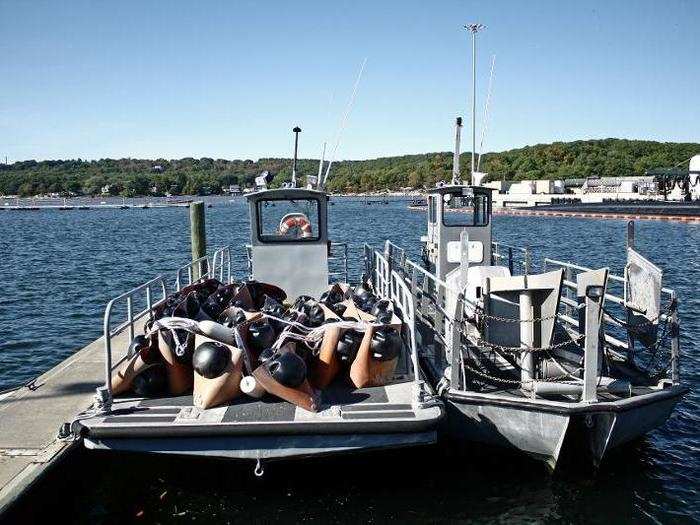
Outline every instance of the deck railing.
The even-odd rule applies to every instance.
[[[413,381],[417,383],[420,379],[419,365],[417,352],[416,327],[416,314],[414,296],[410,289],[400,274],[392,269],[388,260],[381,253],[374,251],[371,256],[373,269],[372,278],[378,298],[392,300],[401,312],[402,321],[408,329],[408,344],[410,348],[411,372]]]
[[[232,274],[231,245],[218,248],[211,257],[205,256],[192,261],[182,266],[176,271],[175,288],[178,291],[187,286],[199,281],[210,278],[215,278],[224,283],[231,283]]]
[[[106,379],[105,383],[110,396],[112,395],[112,372],[126,357],[126,351],[113,366],[112,345],[113,338],[128,328],[130,342],[135,337],[135,324],[140,320],[152,314],[153,309],[165,300],[168,294],[166,283],[162,275],[157,277],[131,290],[116,297],[109,302],[106,307],[103,324],[103,334],[106,358],[105,365]],[[120,314],[122,321],[113,327],[114,317]],[[121,308],[119,313],[114,311]]]
[[[406,257],[405,250],[387,240],[382,254],[377,251],[371,260],[367,254],[373,252],[369,246],[365,245],[365,262],[372,261],[372,267],[365,272],[373,276],[373,285],[380,295],[387,295],[386,279],[378,279],[375,275],[386,275],[387,271],[395,272],[410,289],[417,320],[427,327],[432,340],[425,340],[425,333],[421,333],[420,353],[442,373],[450,366],[451,388],[466,389],[468,368],[466,358],[476,350],[475,342],[465,335],[476,330],[476,318],[482,314],[477,306],[465,298],[461,290],[450,289],[448,284]],[[634,352],[628,339],[630,328],[622,320],[627,319],[624,297],[624,277],[609,273],[600,333],[608,355],[621,360],[631,356],[641,360],[646,357],[643,348]],[[563,285],[557,317],[574,341],[597,340],[598,335],[581,333],[578,319],[584,298],[577,298],[576,274],[592,270],[586,267],[552,259],[543,259],[542,271],[560,268],[564,271]],[[649,352],[652,361],[663,351],[668,352],[671,383],[679,385],[679,331],[676,293],[668,288],[662,288],[662,304],[667,306],[658,318],[658,324],[663,327],[663,333],[656,334],[657,340]],[[524,273],[531,271],[532,259],[527,250],[501,245],[495,245],[495,261],[513,260],[513,253],[520,254]],[[600,379],[603,372],[597,368],[597,359],[586,359],[586,352],[598,352],[596,344],[581,346],[584,356],[583,377]],[[653,375],[660,377],[669,377],[663,368]],[[590,388],[587,395],[581,394],[586,401],[592,400]],[[505,383],[519,383],[516,379]]]
[[[494,241],[492,243],[492,265],[498,265],[507,266],[512,276],[517,271],[524,275],[530,275],[532,267],[532,258],[530,250],[526,248],[512,246]]]

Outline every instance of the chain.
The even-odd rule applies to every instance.
[[[485,319],[491,319],[497,321],[515,323],[532,323],[555,319],[560,318],[560,315],[557,313],[553,314],[553,315],[530,319],[520,319],[504,317],[490,315],[485,313],[484,313],[482,309],[479,313],[479,316]]]
[[[520,380],[512,380],[490,375],[477,369],[472,367],[463,360],[462,364],[466,369],[476,375],[488,380],[508,384],[521,386],[533,383],[538,380],[533,379],[524,381]],[[554,376],[546,379],[547,381],[551,382],[564,381],[562,380],[572,379],[571,374],[563,374],[558,376]]]
[[[479,343],[492,349],[516,354],[520,354],[524,352],[532,353],[537,352],[543,352],[565,347],[571,344],[579,346],[577,342],[585,338],[585,334],[581,334],[573,339],[554,344],[547,347],[521,347],[507,346],[495,344],[482,339],[477,340]]]

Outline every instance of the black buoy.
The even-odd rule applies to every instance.
[[[389,300],[383,299],[376,302],[372,308],[371,314],[376,317],[377,322],[384,324],[391,322],[393,315],[393,303]]]
[[[336,304],[343,301],[344,297],[342,292],[338,288],[334,287],[329,290],[323,293],[320,297],[319,302],[324,304],[329,307],[331,307]]]
[[[369,313],[371,312],[375,305],[379,300],[377,297],[370,293],[367,297],[364,303],[359,304],[358,307],[363,311]]]
[[[222,311],[218,319],[218,322],[230,328],[232,328],[246,321],[246,316],[244,310],[241,308],[232,306]]]
[[[337,315],[342,318],[344,314],[347,309],[347,305],[340,303],[336,303],[330,307],[333,312]]]
[[[364,304],[368,299],[372,295],[370,290],[363,284],[355,287],[353,291],[352,298],[356,305],[360,306]]]
[[[397,357],[401,351],[402,345],[401,337],[397,331],[388,327],[380,327],[375,332],[372,337],[370,349],[370,354],[373,359],[380,361],[389,361]]]
[[[231,361],[231,350],[225,345],[219,342],[207,341],[198,346],[194,352],[192,361],[194,370],[201,376],[208,379],[213,379],[222,375],[225,371]]]
[[[276,338],[275,330],[273,328],[265,319],[250,323],[248,332],[249,338],[249,342],[252,348],[258,352],[260,352],[266,348],[272,346]]]
[[[165,392],[167,385],[167,373],[164,365],[160,364],[155,364],[146,368],[135,377],[132,384],[132,389],[137,396],[144,397],[157,397]]]
[[[258,358],[259,364],[263,364],[270,360],[271,358],[275,357],[277,351],[274,348],[270,347],[265,349],[260,353],[260,354]]]
[[[314,328],[322,325],[325,319],[325,313],[323,309],[320,304],[312,300],[305,303],[304,308],[304,312],[306,316],[305,325]]]
[[[363,337],[363,334],[353,330],[348,330],[343,333],[338,342],[336,349],[339,359],[343,362],[349,364],[353,362],[359,349],[360,344]]]
[[[283,385],[290,388],[297,388],[306,380],[307,368],[303,359],[294,352],[284,352],[278,354],[268,361],[265,365],[273,378],[278,382]]]
[[[128,357],[132,357],[138,354],[149,347],[149,342],[145,335],[136,335],[132,340],[128,347],[127,354]]]

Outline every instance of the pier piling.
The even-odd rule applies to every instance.
[[[190,204],[190,219],[191,241],[191,249],[192,261],[194,262],[206,256],[206,237],[205,220],[204,205],[203,201],[198,201]],[[201,275],[208,271],[206,260],[201,262],[203,264],[193,265],[193,280],[199,279]]]

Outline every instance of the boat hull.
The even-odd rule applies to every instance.
[[[333,434],[262,436],[230,436],[198,437],[178,439],[170,438],[88,438],[84,440],[86,448],[96,450],[122,451],[238,459],[290,459],[393,448],[399,448],[434,444],[437,440],[437,430],[425,431],[426,432],[379,434]]]
[[[563,459],[580,463],[584,461],[597,468],[607,452],[614,448],[636,439],[665,423],[675,406],[688,389],[676,386],[671,388],[616,401],[589,404],[550,402],[542,400],[508,399],[501,396],[472,394],[465,392],[449,392],[446,397],[447,421],[445,427],[450,439],[488,444],[520,451],[545,462],[551,469],[556,469]]]

